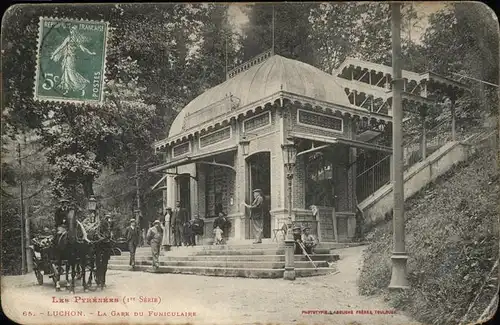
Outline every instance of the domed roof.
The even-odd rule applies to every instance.
[[[202,118],[197,120],[201,123],[208,121],[216,117],[213,110],[207,107],[227,98],[229,94],[239,99],[239,107],[243,107],[282,91],[314,99],[344,106],[352,107],[343,89],[336,81],[336,77],[326,73],[308,64],[277,55],[273,55],[266,60],[242,72],[220,84],[206,91],[197,97],[181,110],[172,123],[168,137],[172,138],[182,133],[186,128],[186,118],[195,114]],[[228,104],[225,108],[228,114],[232,109]],[[220,108],[217,112],[217,116],[221,115]],[[190,124],[187,129],[195,126]]]

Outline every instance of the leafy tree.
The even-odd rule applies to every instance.
[[[314,57],[311,40],[309,36],[311,33],[311,25],[309,22],[309,11],[316,5],[309,3],[278,3],[273,5],[267,4],[254,4],[248,12],[249,20],[248,24],[244,30],[243,51],[243,59],[247,60],[271,48],[273,31],[272,29],[273,13],[274,6],[274,18],[275,24],[274,28],[275,48],[275,53],[290,58],[314,65]]]
[[[391,19],[391,8],[389,4],[380,2],[347,2],[345,3],[323,3],[311,9],[309,20],[312,26],[311,38],[317,61],[318,67],[330,73],[348,57],[355,57],[363,60],[392,66]],[[418,28],[419,17],[411,4],[404,4],[402,10],[402,18],[403,32],[409,33],[411,29]],[[402,40],[403,51],[405,60],[409,57],[417,62],[422,58],[415,52],[418,48],[413,41],[407,38]]]
[[[200,93],[205,90],[225,81],[226,77],[226,58],[228,72],[233,67],[240,63],[241,36],[233,31],[229,21],[227,6],[218,4],[207,4],[207,18],[201,35],[202,43],[196,57],[194,70],[198,72],[197,88]]]
[[[311,40],[317,59],[316,61],[319,67],[325,71],[330,73],[344,61],[348,55],[352,55],[356,47],[356,43],[358,39],[356,31],[360,23],[352,16],[359,16],[360,7],[357,3],[349,2],[344,3],[322,3],[318,6],[311,9],[309,19],[312,31],[311,36]]]
[[[424,53],[427,60],[427,69],[456,79],[460,77],[450,74],[454,72],[491,83],[498,84],[498,49],[499,43],[498,24],[495,20],[492,12],[487,6],[480,3],[450,3],[442,10],[431,15],[429,22],[429,27],[426,31],[423,38]],[[465,79],[461,81],[471,85],[472,93],[459,97],[457,101],[457,114],[459,118],[459,123],[473,124],[475,120],[481,119],[481,114],[491,113],[498,114],[498,95],[495,89],[482,83]]]

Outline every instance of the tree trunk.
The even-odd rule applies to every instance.
[[[31,227],[29,215],[29,206],[27,203],[25,206],[25,234],[26,262],[27,272],[29,273],[33,271],[33,260],[32,251],[29,247],[31,244],[31,234],[30,229]]]

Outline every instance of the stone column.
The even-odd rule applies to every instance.
[[[166,205],[171,208],[173,209],[175,208],[176,200],[177,185],[175,180],[175,176],[173,175],[168,175],[166,179],[167,187],[166,191],[167,193],[166,197],[167,199]],[[175,172],[175,170],[168,170],[168,172]]]
[[[296,209],[308,209],[310,208],[305,206],[306,202],[305,198],[306,184],[306,174],[305,155],[297,156],[294,172],[293,185],[293,187],[292,212]]]
[[[236,153],[235,158],[235,164],[236,172],[234,186],[234,196],[233,200],[234,202],[233,213],[236,215],[234,220],[235,240],[244,239],[246,238],[246,207],[241,203],[246,201],[246,194],[248,185],[248,181],[246,161],[246,156],[243,155],[243,151],[241,147],[239,147]],[[238,132],[234,132],[239,136],[240,132],[240,124],[236,122],[235,127]]]
[[[283,161],[283,154],[281,146],[284,143],[286,135],[286,126],[287,124],[283,115],[283,110],[290,110],[291,108],[289,103],[285,103],[286,107],[281,107],[276,110],[276,124],[278,128],[278,133],[273,142],[271,153],[271,178],[272,200],[271,212],[272,220],[271,229],[279,229],[287,221],[286,201],[286,189],[287,183]]]
[[[197,196],[198,202],[198,212],[201,218],[205,218],[207,213],[206,208],[206,171],[207,165],[201,165],[198,167],[197,176],[198,180],[197,185],[197,192],[198,192]]]
[[[191,209],[191,216],[188,217],[192,219],[199,213],[199,209],[198,190],[198,182],[195,178],[190,178],[190,197],[191,203],[190,201]],[[194,166],[194,171],[191,175],[195,177],[199,176],[198,175],[198,169],[195,163]]]

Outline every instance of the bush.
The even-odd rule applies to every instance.
[[[406,311],[419,321],[428,324],[456,324],[467,314],[465,321],[473,322],[479,317],[497,291],[498,278],[488,276],[498,256],[498,205],[500,189],[495,151],[488,149],[484,149],[466,163],[458,165],[405,203],[406,233],[406,248],[409,254],[408,267],[409,279],[411,288],[405,292],[387,292],[391,274],[392,223],[389,222],[374,229],[372,236],[374,240],[365,252],[364,261],[359,282],[359,292],[364,295],[381,294],[386,295],[394,308]],[[473,304],[471,311],[467,315],[468,307]],[[496,275],[499,270],[494,270],[492,274]],[[480,291],[481,295],[475,300]]]

